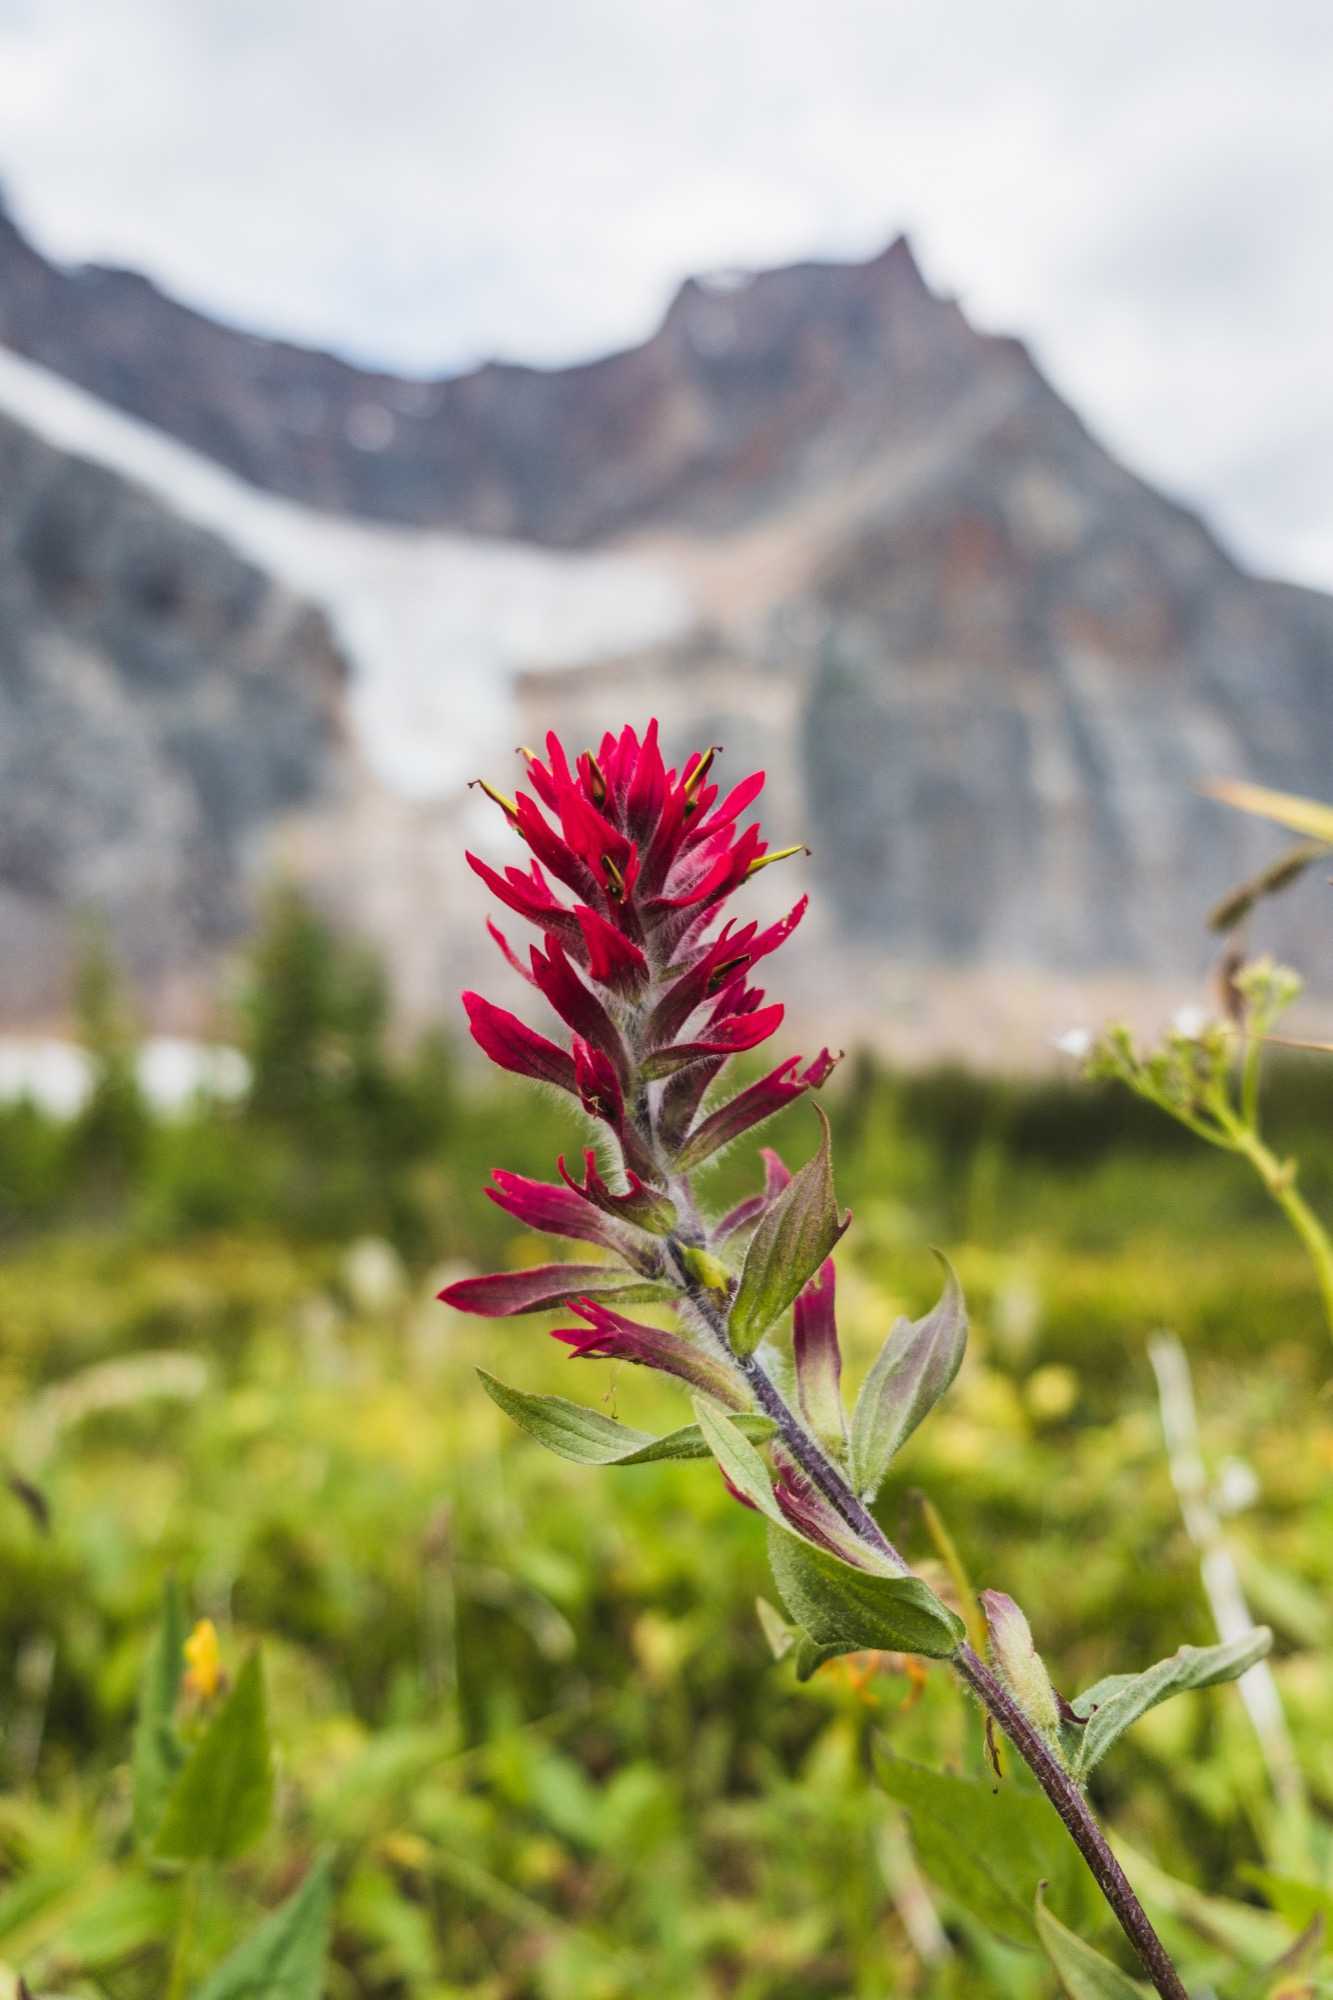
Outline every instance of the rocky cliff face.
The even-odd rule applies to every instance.
[[[903,241],[864,266],[803,265],[742,279],[686,283],[651,341],[579,368],[543,372],[497,365],[446,382],[404,382],[204,321],[132,274],[50,266],[0,216],[0,340],[274,490],[317,508],[630,556],[676,578],[694,627],[636,652],[525,677],[518,735],[553,726],[585,740],[619,719],[661,712],[676,743],[711,738],[771,769],[770,820],[813,846],[825,921],[864,968],[864,990],[893,962],[1174,978],[1207,962],[1201,918],[1211,899],[1270,852],[1275,838],[1200,798],[1198,781],[1226,773],[1327,796],[1333,767],[1333,600],[1249,577],[1197,518],[1135,479],[1092,438],[1017,342],[983,335],[926,285]],[[1265,934],[1313,971],[1330,972],[1326,891],[1315,881],[1280,907]],[[144,823],[144,854],[172,844]]]
[[[0,1015],[30,1018],[66,998],[69,954],[79,912],[98,912],[135,973],[157,989],[233,937],[244,922],[274,834],[292,816],[333,798],[348,764],[340,717],[345,669],[319,612],[286,594],[215,538],[186,527],[133,487],[0,417],[0,934]]]
[[[494,363],[452,379],[408,380],[353,367],[330,355],[223,327],[170,299],[139,274],[94,265],[65,269],[44,260],[0,206],[0,342],[181,439],[264,488],[310,504],[373,518],[572,546],[621,535],[650,522],[713,531],[735,527],[930,430],[974,384],[978,366],[1022,363],[1012,343],[983,339],[925,285],[904,240],[866,266],[804,265],[726,283],[686,282],[656,335],[642,346],[577,367],[547,371]]]
[[[865,963],[900,961],[1174,978],[1199,972],[1210,955],[1202,918],[1213,901],[1275,850],[1281,839],[1203,798],[1205,780],[1227,774],[1327,797],[1333,771],[1333,599],[1247,576],[1192,513],[1167,501],[1114,462],[1025,359],[1012,351],[992,358],[939,422],[926,422],[911,447],[879,453],[834,492],[686,556],[712,620],[689,638],[600,666],[523,681],[524,729],[546,718],[587,737],[609,712],[665,709],[676,745],[701,734],[771,769],[779,824],[810,840],[824,908]],[[1333,975],[1333,939],[1324,884],[1311,881],[1263,917],[1261,936],[1315,974]]]

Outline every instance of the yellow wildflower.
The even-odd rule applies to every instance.
[[[217,1631],[212,1619],[204,1618],[197,1622],[183,1648],[187,1668],[184,1678],[184,1686],[188,1692],[205,1701],[213,1699],[222,1685],[223,1677]]]

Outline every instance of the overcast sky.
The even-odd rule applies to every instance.
[[[906,227],[928,276],[984,326],[1024,333],[1057,384],[1122,457],[1203,508],[1240,553],[1260,566],[1333,588],[1333,19],[1328,0],[769,0],[362,0],[0,0],[0,178],[39,243],[62,258],[131,262],[192,301],[250,325],[409,368],[457,368],[487,354],[559,362],[645,337],[682,274],[718,267],[870,253]]]

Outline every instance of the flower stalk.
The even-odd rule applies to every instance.
[[[1298,974],[1264,957],[1242,964],[1228,975],[1227,989],[1234,1020],[1206,1022],[1199,1030],[1178,1024],[1157,1049],[1139,1050],[1126,1027],[1113,1028],[1095,1046],[1086,1067],[1090,1078],[1118,1080],[1204,1141],[1247,1162],[1304,1247],[1314,1273],[1326,1328],[1333,1338],[1333,1242],[1326,1227],[1298,1189],[1298,1163],[1278,1156],[1264,1138],[1261,1117],[1262,1062],[1276,1023],[1302,991]]]
[[[565,1033],[558,1042],[475,992],[463,996],[474,1039],[497,1065],[568,1093],[596,1136],[578,1174],[562,1159],[550,1184],[496,1169],[490,1198],[522,1224],[593,1245],[610,1262],[545,1266],[463,1280],[440,1295],[453,1307],[494,1317],[566,1308],[582,1323],[553,1329],[576,1358],[615,1358],[671,1374],[693,1390],[698,1425],[655,1441],[559,1398],[534,1398],[487,1381],[497,1401],[563,1456],[603,1464],[712,1453],[733,1496],[768,1518],[773,1573],[796,1626],[798,1676],[836,1655],[873,1647],[945,1659],[1035,1774],[1163,2000],[1186,2000],[1185,1989],[1087,1805],[1073,1748],[1084,1728],[1091,1761],[1151,1702],[1128,1675],[1061,1706],[1034,1650],[1025,1618],[1003,1593],[985,1593],[999,1673],[971,1645],[964,1622],[917,1577],[874,1518],[873,1501],[895,1453],[949,1387],[962,1360],[967,1314],[953,1273],[931,1314],[893,1327],[848,1416],[842,1400],[832,1252],[851,1220],[837,1211],[825,1120],[818,1152],[795,1172],[765,1148],[763,1188],[721,1218],[710,1219],[693,1182],[696,1171],[741,1136],[824,1083],[837,1059],[825,1048],[808,1064],[793,1056],[729,1097],[721,1082],[728,1061],[772,1037],[784,1015],[750,979],[756,966],[788,940],[806,910],[805,896],[776,924],[722,922],[724,905],[759,869],[803,850],[769,851],[756,825],[739,826],[764,777],[747,777],[723,799],[712,779],[714,749],[668,770],[652,723],[641,740],[630,728],[571,762],[553,735],[544,760],[526,751],[530,792],[485,791],[533,855],[526,870],[467,859],[502,904],[542,933],[525,962],[495,925],[488,926],[508,966],[544,998]],[[1151,1695],[1235,1676],[1238,1661],[1184,1650],[1153,1678]],[[641,1303],[672,1306],[674,1329],[628,1317],[622,1308]]]
[[[1112,1851],[1082,1791],[1033,1722],[966,1640],[961,1642],[949,1663],[1030,1769],[1068,1831],[1158,1994],[1165,2000],[1190,2000],[1163,1944]],[[813,1483],[818,1486],[854,1533],[891,1562],[900,1574],[911,1575],[910,1567],[813,1437],[808,1434],[754,1356],[745,1370],[760,1410],[773,1418],[783,1439]],[[717,1330],[717,1311],[710,1300],[695,1293],[691,1301],[701,1318]]]

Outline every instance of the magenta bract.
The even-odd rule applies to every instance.
[[[783,1008],[753,983],[754,969],[784,943],[806,914],[806,897],[774,924],[726,920],[725,903],[756,869],[799,849],[770,850],[757,824],[743,822],[764,784],[762,772],[745,776],[723,796],[712,778],[717,746],[690,755],[678,770],[666,765],[653,721],[641,735],[629,727],[573,758],[551,734],[542,757],[525,750],[526,781],[512,798],[479,780],[528,854],[525,865],[496,865],[469,853],[469,865],[506,910],[532,924],[540,935],[524,952],[492,921],[488,927],[507,964],[552,1011],[547,1033],[477,993],[463,994],[473,1038],[498,1066],[569,1093],[603,1132],[603,1159],[588,1149],[580,1176],[559,1161],[562,1186],[496,1170],[489,1197],[522,1225],[598,1245],[621,1269],[558,1266],[462,1281],[443,1294],[454,1305],[490,1316],[541,1310],[575,1297],[606,1296],[607,1285],[659,1282],[665,1293],[677,1288],[666,1259],[677,1228],[685,1244],[702,1241],[685,1175],[745,1131],[825,1080],[834,1060],[826,1050],[807,1066],[791,1056],[758,1083],[717,1105],[716,1086],[730,1059],[767,1041],[783,1023]],[[613,1353],[664,1369],[727,1399],[736,1394],[730,1363],[704,1351],[691,1328],[669,1335],[605,1314],[569,1340],[579,1354]],[[718,1233],[718,1241],[756,1218],[780,1190],[786,1171],[774,1159],[763,1198],[744,1206]]]

